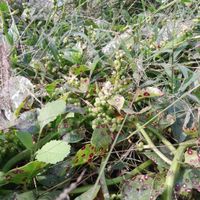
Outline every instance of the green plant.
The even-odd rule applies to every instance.
[[[28,78],[34,86],[34,92],[24,88],[27,93],[26,99],[16,108],[18,99],[14,96],[4,98],[4,93],[0,91],[0,105],[3,98],[11,107],[6,108],[0,107],[0,198],[5,199],[19,198],[36,199],[68,199],[131,199],[135,198],[144,200],[157,199],[172,199],[176,198],[197,199],[200,191],[199,184],[199,110],[200,106],[199,55],[199,4],[198,0],[176,1],[120,1],[116,0],[108,1],[74,1],[70,3],[64,0],[46,1],[31,1],[24,3],[10,0],[0,2],[0,12],[2,33],[0,39],[9,49],[9,56],[3,59],[11,63],[12,76],[20,76]],[[16,88],[14,84],[11,89],[4,86],[4,76],[0,69],[0,87],[2,91],[11,91]],[[7,129],[1,128],[6,123]]]

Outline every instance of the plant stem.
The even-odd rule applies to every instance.
[[[174,184],[180,168],[181,163],[183,156],[184,153],[186,148],[194,144],[196,140],[197,139],[194,139],[181,143],[176,151],[176,153],[173,160],[170,168],[166,177],[165,185],[165,189],[163,194],[162,197],[163,200],[169,200],[173,199],[172,197],[174,188]]]
[[[0,9],[0,14],[2,22],[3,29],[3,33],[5,36],[8,32],[8,23],[6,21],[6,14],[8,13],[4,14],[6,13]],[[2,3],[7,3],[4,1],[2,1]]]
[[[101,186],[104,198],[104,200],[109,200],[110,199],[110,195],[108,189],[105,177],[105,173],[103,172],[101,176],[100,181]],[[100,169],[100,171],[105,161],[105,159],[103,156],[102,159]]]
[[[125,175],[115,178],[111,179],[106,179],[106,182],[107,186],[115,185],[120,183],[124,180],[128,179],[138,174],[143,171],[153,163],[151,162],[153,161],[149,160],[147,161],[146,161],[140,165],[130,172]],[[79,187],[75,189],[72,192],[71,190],[71,194],[77,194],[85,192],[90,189],[90,188],[94,186],[92,185],[88,185],[80,187]]]
[[[147,160],[149,161],[146,161],[140,165],[130,172],[122,176],[115,178],[111,179],[107,179],[106,181],[107,185],[114,185],[119,183],[123,181],[124,180],[128,179],[142,172],[143,171],[153,163],[151,160]]]
[[[175,100],[169,105],[166,107],[161,111],[152,117],[152,118],[142,125],[143,128],[148,125],[156,119],[157,119],[158,115],[159,116],[166,111],[172,106],[174,105],[182,99],[193,92],[193,91],[197,90],[200,86],[200,84],[197,84],[196,86],[191,89],[187,92],[184,93],[179,97]],[[121,142],[125,140],[127,140],[133,136],[138,130],[134,130],[136,131],[133,131],[130,135],[125,138],[121,140]]]
[[[160,139],[161,140],[164,145],[165,143],[166,148],[167,147],[174,155],[176,151],[176,149],[165,137],[152,127],[148,126],[148,128],[146,129],[148,129],[158,137],[158,139]]]
[[[146,132],[141,125],[137,122],[136,125],[138,131],[140,131],[143,136],[152,150],[164,161],[168,164],[171,165],[172,161],[168,158],[161,152],[159,150],[154,144],[151,140],[150,138]]]

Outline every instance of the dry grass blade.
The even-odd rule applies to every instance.
[[[6,93],[10,94],[9,93],[9,87],[10,69],[10,65],[8,55],[8,48],[5,42],[2,42],[0,45],[0,86],[1,92],[3,88],[6,89]],[[4,105],[9,106],[9,103],[5,103],[10,101],[8,100],[6,100],[2,94],[0,92],[0,111],[1,109],[0,116],[0,128],[1,130],[5,128],[5,124],[6,124],[4,113],[3,114],[2,109],[6,106]]]
[[[8,81],[10,77],[10,65],[8,57],[8,48],[7,46],[3,41],[1,45],[0,43],[0,87],[2,90],[2,87],[7,87],[8,89]]]

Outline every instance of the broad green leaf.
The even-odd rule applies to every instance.
[[[188,149],[185,153],[185,163],[186,163],[193,167],[198,168],[200,169],[200,156],[198,152],[197,151],[190,148],[188,148]]]
[[[66,109],[66,104],[64,100],[60,99],[52,102],[47,103],[40,111],[38,118],[38,119],[40,126],[41,131],[44,127],[44,126],[53,121],[57,118],[57,116],[61,115],[61,114],[65,113]]]
[[[94,130],[93,135],[92,133],[91,143],[95,148],[99,150],[100,149],[106,149],[104,150],[108,149],[109,145],[112,143],[112,139],[110,134],[108,133],[107,129],[103,128],[98,128]]]
[[[164,183],[165,179],[163,175],[159,174],[155,175],[153,176],[155,177],[151,177],[147,175],[139,175],[133,178],[135,179],[131,180],[126,180],[126,181],[123,186],[122,191],[122,199],[125,200],[134,200],[132,199],[139,200],[156,200],[159,195],[162,194],[162,193],[164,189]]]
[[[79,196],[74,199],[76,200],[94,200],[96,197],[100,189],[100,187],[98,184],[94,189],[94,186],[84,193]]]
[[[178,180],[176,180],[175,189],[178,194],[186,195],[191,193],[192,190],[195,189],[199,192],[200,192],[200,170],[198,169],[191,169],[185,168],[180,171],[178,178]]]
[[[76,154],[73,160],[72,161],[73,166],[83,165],[83,164],[91,162],[94,157],[97,153],[97,152],[94,146],[90,144],[87,144],[81,148]]]
[[[46,165],[44,162],[34,161],[31,162],[21,167],[13,169],[4,174],[4,176],[7,184],[8,183],[23,184],[27,182],[31,181],[31,179],[37,175],[37,174],[43,170]]]
[[[125,100],[123,96],[119,95],[117,95],[113,96],[110,100],[109,98],[108,103],[114,107],[118,110],[120,111],[123,107]]]
[[[36,152],[36,158],[39,162],[40,161],[51,164],[56,164],[56,163],[64,160],[64,158],[68,156],[70,152],[71,147],[70,146],[67,142],[60,140],[52,140],[44,145],[41,149]]]
[[[138,89],[136,92],[135,97],[134,95],[135,102],[146,98],[159,97],[164,95],[164,93],[159,89],[155,87],[148,87],[144,89]]]
[[[33,146],[33,142],[31,134],[27,132],[17,132],[16,135],[18,138],[27,149],[31,149]]]

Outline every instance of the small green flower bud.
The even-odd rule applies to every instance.
[[[143,151],[144,147],[144,143],[143,142],[139,142],[137,145],[137,147],[139,151]]]
[[[95,129],[98,127],[96,125],[92,125],[92,128]]]
[[[114,66],[116,70],[119,70],[121,66],[121,64],[119,60],[115,60],[114,62]]]

